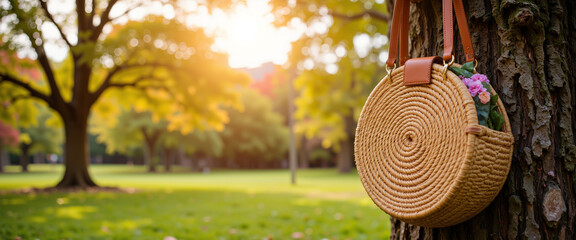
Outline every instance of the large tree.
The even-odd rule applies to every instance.
[[[478,63],[478,71],[486,74],[506,106],[515,138],[514,155],[510,172],[506,183],[498,196],[485,210],[470,220],[452,227],[433,229],[409,225],[398,220],[392,220],[392,238],[397,239],[576,239],[576,204],[575,175],[576,151],[575,141],[576,133],[576,97],[576,41],[576,3],[572,1],[498,1],[469,0],[464,3],[473,44]],[[442,30],[442,1],[420,1],[411,4],[410,25],[410,57],[440,55],[443,47]],[[456,62],[464,63],[463,49],[459,37],[455,37]]]
[[[31,49],[43,74],[41,83],[33,83],[17,74],[9,67],[0,67],[0,83],[3,88],[7,86],[19,88],[22,94],[12,100],[34,98],[45,103],[59,114],[63,122],[65,133],[65,174],[56,187],[85,187],[96,186],[88,171],[87,131],[89,114],[94,104],[109,90],[115,88],[132,89],[140,92],[143,97],[149,96],[168,95],[171,100],[186,102],[200,90],[191,85],[189,79],[197,79],[205,85],[223,70],[214,67],[214,61],[226,65],[226,59],[210,53],[210,41],[204,41],[205,37],[197,31],[192,31],[181,24],[186,16],[175,17],[168,12],[163,15],[167,18],[145,18],[146,23],[129,23],[122,27],[131,11],[138,9],[140,13],[160,9],[173,9],[176,13],[180,11],[175,2],[153,1],[120,1],[77,0],[72,12],[63,12],[57,5],[61,2],[0,0],[0,17],[3,30],[2,37],[2,50],[13,51],[24,49]],[[47,44],[63,45],[69,52],[64,64],[65,70],[58,71],[57,64],[50,61],[47,51]],[[218,108],[213,104],[209,104],[209,108],[201,107],[196,111],[197,117],[181,115],[180,120],[198,121],[198,116],[208,115]],[[214,90],[221,93],[219,100],[231,101],[233,88],[226,87]],[[201,105],[200,99],[192,102],[190,109]],[[198,76],[198,70],[209,70],[210,74]],[[216,114],[213,119],[223,119],[222,114]],[[202,57],[190,59],[191,55],[201,55]],[[226,4],[226,1],[218,1],[218,4]]]

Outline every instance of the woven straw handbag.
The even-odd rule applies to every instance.
[[[443,0],[443,7],[445,48],[443,57],[429,57],[408,60],[408,28],[409,0],[397,0],[394,8],[388,64],[389,74],[377,85],[368,98],[360,116],[356,132],[355,149],[356,163],[360,177],[365,189],[376,205],[393,217],[411,224],[428,227],[446,227],[466,221],[479,213],[496,197],[507,177],[512,157],[514,140],[507,115],[501,100],[497,102],[498,110],[504,117],[503,131],[496,131],[478,124],[478,118],[474,101],[461,79],[447,69],[454,60],[452,47],[453,29],[452,3],[455,10],[467,61],[476,63],[461,0]],[[397,42],[400,34],[400,67],[396,68]]]

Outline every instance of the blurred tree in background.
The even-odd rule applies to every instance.
[[[37,123],[29,126],[20,128],[20,142],[18,152],[20,155],[20,163],[22,168],[22,172],[27,172],[30,161],[30,155],[36,155],[36,160],[40,162],[45,162],[46,154],[61,154],[64,137],[62,129],[62,123],[55,113],[54,113],[48,108],[39,104],[35,103],[37,113],[36,117]]]
[[[348,172],[352,169],[353,159],[353,144],[357,118],[366,99],[372,89],[385,74],[382,67],[387,55],[384,49],[388,42],[386,35],[387,23],[390,18],[387,14],[388,7],[381,1],[364,0],[354,1],[290,1],[272,0],[278,25],[286,25],[303,22],[307,28],[302,38],[294,43],[290,59],[291,67],[300,71],[295,81],[296,88],[299,92],[296,102],[297,131],[308,138],[321,137],[324,148],[333,147],[339,154],[337,165],[340,172]]]
[[[109,154],[116,152],[127,155],[133,155],[135,150],[144,150],[144,161],[148,166],[148,172],[155,172],[157,159],[155,158],[158,141],[167,130],[168,123],[162,119],[152,121],[152,112],[136,112],[132,109],[126,110],[122,109],[120,114],[115,114],[116,118],[115,121],[111,121],[107,118],[98,117],[98,113],[93,117],[90,129],[91,133],[97,134],[97,141],[106,144],[106,149]]]
[[[4,165],[6,165],[6,161],[8,160],[8,154],[7,149],[10,148],[16,147],[20,141],[19,133],[17,129],[12,128],[11,126],[0,121],[0,172],[4,172]]]
[[[122,110],[113,121],[98,114],[94,115],[91,126],[91,132],[98,135],[98,141],[106,144],[108,153],[118,152],[123,154],[132,155],[134,150],[143,151],[149,171],[155,171],[160,158],[164,163],[165,167],[168,172],[172,161],[184,154],[188,157],[197,158],[195,163],[191,162],[185,163],[199,168],[223,166],[248,168],[272,166],[280,166],[279,158],[284,158],[288,147],[288,129],[283,123],[283,119],[281,115],[273,111],[271,100],[252,89],[239,89],[244,109],[227,108],[230,119],[221,133],[214,130],[198,128],[194,131],[185,133],[177,129],[170,130],[168,121],[161,119],[154,120],[152,112],[138,112],[133,109]],[[178,159],[182,165],[183,159]]]
[[[242,100],[245,107],[244,111],[229,109],[230,121],[226,128],[221,134],[222,140],[226,147],[224,148],[223,157],[228,161],[227,165],[237,167],[253,167],[278,166],[278,162],[274,163],[269,163],[273,160],[286,155],[288,148],[288,129],[284,124],[283,116],[273,111],[273,106],[271,101],[256,91],[251,89],[241,89]]]
[[[223,146],[218,133],[214,130],[201,130],[197,129],[188,133],[183,133],[178,130],[168,130],[168,121],[164,119],[158,119],[154,120],[152,112],[137,112],[133,109],[121,109],[120,113],[116,115],[116,120],[112,122],[96,113],[91,121],[90,132],[97,135],[97,141],[106,145],[106,150],[108,154],[118,153],[129,156],[135,156],[140,155],[144,156],[144,162],[148,167],[148,172],[155,172],[160,158],[164,162],[165,170],[170,171],[173,160],[184,154],[192,155],[196,153],[211,157],[219,157],[222,153]]]
[[[0,89],[13,89],[9,94],[3,95],[1,100],[7,101],[10,109],[2,111],[10,112],[24,104],[28,105],[17,117],[13,114],[2,114],[3,121],[18,125],[27,123],[25,113],[33,116],[30,98],[41,101],[58,113],[64,126],[65,138],[65,174],[56,187],[81,187],[96,186],[88,171],[87,127],[89,115],[93,107],[104,94],[112,89],[125,88],[123,94],[137,99],[118,101],[141,107],[145,105],[154,110],[155,117],[160,118],[172,117],[174,126],[180,125],[181,131],[191,131],[197,125],[221,126],[226,119],[226,112],[217,109],[224,105],[239,106],[234,87],[247,83],[247,78],[226,67],[226,57],[210,51],[211,40],[199,30],[191,29],[182,24],[182,18],[171,16],[158,17],[150,15],[139,21],[119,25],[120,20],[134,10],[144,6],[169,7],[178,3],[155,1],[121,2],[114,0],[106,2],[77,0],[72,12],[59,11],[54,2],[9,0],[1,2],[0,18],[7,30],[2,37],[2,50],[9,59],[0,69]],[[63,63],[51,62],[46,52],[48,43],[68,48],[68,56]],[[33,79],[17,72],[18,68],[41,69],[42,75]],[[35,60],[25,64],[13,53],[27,48]],[[194,84],[211,83],[207,93],[216,93],[213,97],[201,100],[195,97],[205,90]],[[155,108],[150,103],[162,99],[172,99],[172,106]],[[206,4],[210,7],[228,5],[227,1]],[[115,6],[124,10],[112,15]],[[52,38],[45,37],[55,32],[57,37]]]

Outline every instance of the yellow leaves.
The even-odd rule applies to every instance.
[[[193,95],[194,94],[196,93],[196,88],[193,86],[189,86],[188,89],[188,93]]]
[[[191,133],[194,129],[194,124],[189,124],[192,123],[197,122],[197,119],[193,119],[193,117],[188,115],[180,114],[176,114],[178,115],[172,115],[167,118],[168,122],[167,130],[171,132],[179,132],[183,134],[184,135]]]
[[[72,90],[74,83],[74,67],[72,57],[69,55],[64,61],[55,63],[52,64],[54,71],[55,79],[58,87],[62,96],[65,101],[70,101],[72,98]],[[43,82],[47,89],[49,87],[47,83]]]
[[[27,126],[33,125],[37,125],[38,123],[36,117],[38,111],[34,104],[34,102],[30,100],[20,100],[13,104],[14,110],[15,118],[18,123],[18,125],[26,127]]]
[[[52,110],[50,110],[52,113],[50,117],[46,120],[45,124],[48,128],[49,127],[56,129],[60,129],[63,128],[63,123],[60,116],[54,111]]]
[[[117,105],[110,99],[102,99],[96,103],[93,107],[93,112],[96,118],[99,118],[109,126],[113,126],[117,124],[117,120],[116,116],[120,113],[120,110]]]
[[[143,112],[149,109],[149,105],[145,98],[138,98],[136,99],[134,99],[133,102],[132,107],[138,112]]]
[[[158,101],[166,101],[171,100],[171,97],[165,90],[161,89],[157,89],[152,87],[146,89],[146,92],[149,97],[153,98]]]
[[[29,144],[31,143],[31,138],[29,134],[25,133],[20,133],[19,137],[20,141],[20,143]]]

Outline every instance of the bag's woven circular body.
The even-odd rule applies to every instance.
[[[503,105],[499,99],[499,112],[503,113],[505,120],[503,131],[495,131],[483,126],[479,126],[474,102],[466,87],[455,74],[449,72],[445,81],[441,74],[443,65],[434,64],[431,85],[403,86],[403,66],[392,72],[392,82],[389,75],[381,81],[370,95],[361,113],[356,133],[355,150],[356,162],[361,179],[366,190],[372,199],[381,209],[397,219],[416,225],[430,227],[446,227],[462,222],[474,216],[484,209],[496,196],[505,182],[510,166],[513,149],[513,136],[510,131],[510,124]],[[467,128],[476,130],[468,133]]]

